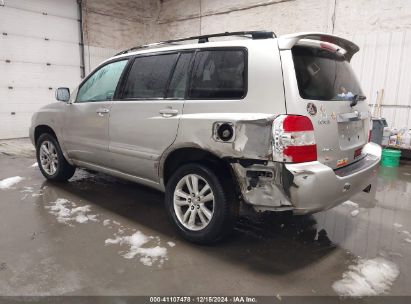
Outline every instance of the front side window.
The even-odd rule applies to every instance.
[[[350,100],[356,95],[363,95],[358,81],[353,71],[349,62],[341,54],[320,48],[300,46],[295,46],[292,50],[293,57],[299,91],[301,97],[305,99],[322,100]]]
[[[119,61],[113,62],[102,67],[98,70],[89,78],[82,85],[79,90],[77,97],[77,102],[84,102],[107,101],[112,100],[119,80],[128,60],[123,60]]]
[[[142,99],[163,98],[165,94],[166,89],[170,75],[176,61],[178,54],[166,54],[164,55],[157,55],[141,57],[137,57],[134,61],[129,73],[128,78],[124,87],[123,98],[126,99]]]
[[[194,63],[190,89],[189,92],[189,97],[195,99],[239,99],[245,96],[246,90],[246,59],[245,52],[241,50],[208,50],[197,52]]]

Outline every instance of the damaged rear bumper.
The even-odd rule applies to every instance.
[[[302,214],[313,213],[331,208],[349,199],[353,196],[365,190],[369,193],[364,193],[370,200],[374,199],[379,163],[381,158],[381,146],[370,143],[364,147],[363,152],[366,156],[359,161],[343,168],[335,170],[317,161],[297,164],[286,164],[271,162],[264,164],[255,164],[245,167],[239,163],[232,163],[233,170],[236,174],[243,197],[246,202],[254,206],[257,211],[273,211],[292,210],[296,214]]]

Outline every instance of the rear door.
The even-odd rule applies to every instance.
[[[313,124],[317,149],[318,160],[334,169],[343,167],[362,158],[361,149],[368,142],[369,122],[369,110],[365,100],[357,100],[363,98],[361,88],[349,62],[339,48],[331,44],[322,42],[307,42],[295,45],[291,50],[285,50],[281,51],[284,73],[284,81],[286,92],[287,113],[309,116]]]
[[[152,181],[158,182],[158,162],[161,155],[175,140],[180,117],[183,107],[186,88],[188,71],[191,61],[192,53],[187,51],[182,53],[154,54],[136,57],[130,67],[128,74],[123,83],[121,99],[114,101],[110,114],[110,124],[109,128],[110,138],[109,148],[112,160],[112,165],[119,171],[130,174]]]

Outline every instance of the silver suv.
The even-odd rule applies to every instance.
[[[230,232],[241,204],[252,206],[257,212],[290,210],[297,214],[313,213],[333,207],[358,193],[362,193],[372,199],[375,192],[375,181],[382,148],[369,142],[370,114],[359,84],[349,64],[351,58],[360,49],[354,43],[332,35],[317,33],[303,33],[277,37],[271,32],[237,32],[187,38],[129,49],[102,63],[71,93],[66,87],[56,90],[56,98],[63,102],[50,104],[37,112],[32,119],[30,137],[37,150],[37,158],[42,174],[50,181],[67,181],[79,166],[130,180],[164,191],[166,207],[172,221],[181,235],[192,242],[207,243],[217,241]],[[199,40],[192,44],[183,44],[185,40]]]

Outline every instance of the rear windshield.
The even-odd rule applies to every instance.
[[[356,95],[363,95],[357,79],[349,63],[344,56],[326,49],[302,46],[294,46],[292,52],[300,96],[305,99],[324,100],[350,100]]]

